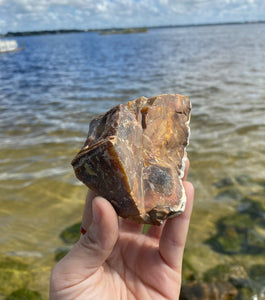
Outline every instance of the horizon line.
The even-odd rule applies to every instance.
[[[235,21],[227,22],[205,23],[187,24],[165,25],[144,26],[126,27],[109,27],[105,28],[77,29],[50,29],[36,30],[14,31],[8,31],[7,33],[3,34],[0,33],[0,37],[21,36],[26,35],[49,34],[72,33],[92,32],[103,31],[114,30],[137,29],[144,28],[149,29],[170,28],[174,28],[197,27],[216,26],[231,25],[235,25],[254,24],[265,23],[265,20],[260,20],[256,21]]]

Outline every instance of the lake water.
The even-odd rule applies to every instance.
[[[196,189],[195,203],[185,255],[186,269],[185,281],[210,281],[221,281],[220,277],[237,287],[238,293],[237,299],[265,299],[265,223],[264,219],[265,177],[265,24],[244,25],[151,29],[146,33],[123,35],[101,35],[93,33],[23,37],[16,39],[25,43],[25,51],[0,55],[0,300],[20,288],[38,291],[44,300],[48,298],[48,280],[57,253],[72,246],[60,237],[61,232],[68,227],[81,221],[86,188],[75,178],[70,162],[85,140],[90,120],[95,116],[118,104],[144,96],[149,97],[164,93],[176,93],[187,95],[192,102],[191,138],[188,150],[191,163],[190,178]],[[231,265],[238,270],[239,275],[228,269]],[[228,271],[220,276],[220,268]]]

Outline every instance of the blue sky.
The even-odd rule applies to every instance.
[[[265,0],[0,0],[0,33],[5,33],[8,31],[18,31],[54,29],[87,29],[117,27],[130,27],[149,26],[191,24],[225,22],[265,20]]]

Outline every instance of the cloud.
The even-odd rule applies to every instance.
[[[36,0],[0,0],[0,32],[12,31],[35,30],[70,28],[95,28],[118,27],[141,26],[168,25],[198,23],[224,22],[252,20],[265,18],[262,13],[265,11],[265,0],[159,0],[40,0],[36,2]]]

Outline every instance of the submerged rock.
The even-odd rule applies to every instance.
[[[243,266],[239,265],[224,264],[220,264],[206,271],[203,276],[203,280],[207,282],[220,281],[230,281],[230,283],[233,283],[237,281],[246,280],[248,277],[247,271],[245,270]]]
[[[259,294],[263,295],[264,298],[265,296],[265,264],[254,264],[256,265],[252,265],[249,271],[249,275],[254,282],[255,282],[256,288],[259,292]],[[263,299],[262,297],[261,299]]]
[[[198,279],[198,273],[189,261],[184,256],[182,264],[182,281],[185,282],[192,282]]]
[[[218,282],[206,283],[196,282],[194,283],[187,284],[183,286],[182,286],[180,295],[179,300],[232,300],[236,299],[237,293],[238,293],[236,288],[231,284],[227,282]]]
[[[245,174],[240,174],[242,175],[237,175],[235,178],[236,182],[240,185],[245,186],[253,183],[253,182],[250,176]]]
[[[206,271],[203,276],[203,280],[207,282],[221,282],[219,281],[225,282],[223,281],[228,282],[234,286],[238,291],[238,295],[237,300],[242,299],[240,295],[248,290],[253,296],[255,292],[252,288],[252,281],[249,277],[247,272],[243,266],[239,265],[222,264],[214,267]]]
[[[166,218],[182,213],[185,207],[186,198],[181,179],[184,173],[186,154],[186,148],[189,138],[189,125],[191,105],[187,97],[176,95],[165,94],[149,98],[142,97],[136,100],[129,102],[125,106],[120,104],[104,114],[91,121],[87,139],[83,147],[72,162],[77,178],[98,194],[104,197],[110,201],[118,214],[122,217],[131,219],[140,223],[160,225]]]
[[[41,300],[43,299],[40,293],[39,292],[26,289],[23,288],[15,291],[10,294],[5,300]]]
[[[262,265],[258,264],[254,264],[256,265],[252,265],[249,272],[251,278],[257,281],[261,281],[265,283],[265,264]]]
[[[60,233],[60,238],[67,244],[72,244],[76,243],[79,239],[80,237],[80,230],[81,222],[72,225],[68,227]]]
[[[215,200],[240,200],[242,197],[242,195],[240,191],[235,187],[231,186],[230,188],[227,188],[221,191],[216,195]]]
[[[62,247],[57,249],[56,249],[54,258],[56,262],[57,262],[63,258],[70,250],[70,248],[66,248]]]
[[[221,253],[230,254],[265,254],[265,237],[260,233],[256,230],[256,224],[259,224],[258,219],[254,219],[248,214],[235,214],[220,219],[217,224],[218,231],[216,235],[206,241],[214,250]]]
[[[223,178],[220,180],[214,183],[213,185],[218,188],[222,188],[230,186],[234,185],[233,184],[233,182],[231,178],[227,177],[226,177],[224,178]]]
[[[22,259],[10,257],[4,257],[0,259],[0,294],[3,293],[7,295],[14,291],[16,289],[20,289],[28,285],[32,280],[33,276],[30,270],[29,265],[22,261]]]
[[[260,221],[260,220],[265,218],[265,209],[264,209],[262,204],[259,202],[253,200],[250,198],[247,197],[243,198],[239,205],[238,204],[237,211],[241,214],[248,214],[251,218],[251,219]]]

